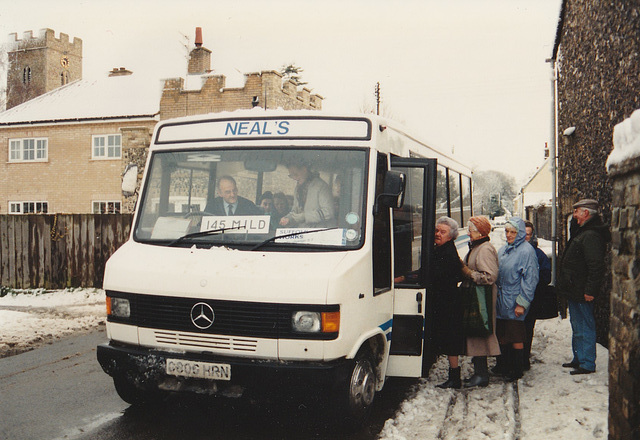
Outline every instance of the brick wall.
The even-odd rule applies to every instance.
[[[10,201],[48,201],[49,213],[92,213],[92,201],[123,201],[121,190],[121,177],[126,161],[143,162],[146,157],[146,148],[149,144],[150,134],[157,121],[151,119],[144,121],[127,121],[94,123],[45,125],[37,127],[13,127],[0,130],[0,162],[0,214],[7,214]],[[48,139],[48,160],[44,162],[24,162],[12,163],[8,162],[9,138],[44,137]],[[123,158],[111,160],[92,159],[92,136],[101,134],[122,134]]]
[[[275,71],[263,71],[259,73],[250,73],[245,75],[245,85],[241,88],[226,88],[226,77],[222,75],[207,75],[200,90],[185,90],[184,79],[180,78],[166,80],[160,104],[160,115],[162,120],[182,116],[192,115],[252,108],[254,97],[258,100],[260,108],[265,106],[265,100],[268,109],[282,108],[288,110],[305,109],[318,110],[322,108],[322,97],[305,88],[298,90],[295,84],[290,81],[283,82],[282,75]]]
[[[609,439],[640,439],[640,252],[640,159],[636,158],[611,168],[610,173],[613,184],[612,211],[612,270],[613,274],[611,298],[609,361]]]

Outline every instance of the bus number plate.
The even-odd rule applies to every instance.
[[[200,378],[215,380],[224,380],[229,381],[231,378],[231,366],[226,364],[199,362],[176,359],[167,359],[166,364],[166,372],[168,375],[185,377]]]

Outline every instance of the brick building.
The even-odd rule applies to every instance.
[[[637,60],[640,49],[638,34],[640,27],[640,5],[638,1],[616,2],[601,0],[563,0],[552,59],[558,69],[558,158],[559,246],[561,253],[567,241],[567,222],[572,212],[572,204],[580,198],[593,198],[600,201],[604,221],[611,224],[613,238],[610,270],[601,295],[596,300],[596,313],[598,341],[609,348],[609,439],[640,439],[638,389],[640,381],[638,370],[640,349],[633,325],[638,329],[637,308],[638,277],[637,258],[639,245],[636,213],[638,208],[638,179],[633,167],[626,164],[607,174],[606,161],[613,147],[613,128],[630,116],[640,105],[640,65]]]
[[[169,79],[165,81],[160,107],[160,118],[164,119],[206,113],[250,109],[257,106],[268,109],[282,108],[286,110],[298,110],[302,109],[321,110],[323,98],[306,88],[299,89],[293,80],[283,80],[283,75],[275,71],[266,71],[245,74],[245,85],[240,88],[226,88],[226,76],[211,73],[211,51],[202,46],[202,34],[199,27],[196,32],[195,48],[191,51],[188,66],[188,74],[186,80],[182,78]]]
[[[140,78],[125,68],[114,68],[107,77],[94,80],[82,79],[82,41],[76,38],[70,43],[67,35],[54,36],[54,31],[45,28],[37,38],[28,31],[20,41],[13,33],[9,50],[8,109],[0,114],[0,155],[8,159],[0,162],[0,214],[45,213],[101,213],[130,212],[135,204],[135,196],[125,198],[121,192],[122,173],[129,164],[136,164],[141,177],[153,129],[158,120],[188,115],[259,107],[293,109],[321,109],[322,97],[312,94],[305,88],[299,91],[296,84],[274,71],[246,74],[244,88],[225,88],[226,76],[211,73],[211,51],[203,47],[201,30],[197,29],[196,46],[190,53],[187,77],[167,80]]]

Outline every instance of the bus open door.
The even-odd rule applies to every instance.
[[[433,250],[435,216],[431,209],[423,209],[434,205],[436,182],[436,159],[406,158],[392,157],[391,168],[406,175],[406,187],[403,207],[393,210],[394,256],[394,282],[395,288],[394,307],[388,376],[415,377],[426,377],[435,359],[430,338],[429,304],[426,283]]]

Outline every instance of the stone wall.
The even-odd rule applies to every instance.
[[[582,198],[595,198],[601,203],[604,223],[610,222],[612,201],[611,184],[605,166],[606,159],[612,148],[613,127],[631,114],[635,109],[640,107],[640,71],[638,30],[640,26],[640,7],[637,2],[615,2],[607,0],[564,0],[559,38],[558,75],[558,139],[558,244],[560,256],[567,241],[567,220],[572,213],[572,204]],[[607,346],[610,280],[608,275],[601,297],[596,302],[596,316],[598,323],[598,341]],[[576,127],[574,134],[570,136],[562,136],[567,127]]]
[[[609,439],[640,439],[640,160],[636,158],[610,168],[610,175],[613,183],[612,202],[612,280],[609,355]]]
[[[197,90],[185,90],[184,78],[166,79],[160,103],[160,117],[163,120],[176,117],[254,108],[253,101],[257,100],[257,106],[269,109],[282,108],[286,110],[297,110],[301,109],[318,110],[322,108],[322,97],[305,88],[298,90],[295,84],[290,81],[283,81],[282,75],[275,71],[263,71],[259,73],[250,73],[245,75],[245,85],[240,88],[226,88],[226,77],[222,75],[211,75],[203,76],[203,83],[201,88]]]
[[[122,213],[133,213],[135,208],[140,189],[141,180],[143,176],[149,149],[153,128],[150,126],[136,126],[134,127],[124,127],[120,129],[122,136],[122,172],[123,174],[127,166],[131,164],[137,166],[138,170],[137,189],[135,194],[128,196],[123,195],[123,200]]]
[[[25,32],[22,39],[18,38],[16,33],[10,34],[7,52],[9,66],[7,74],[7,109],[11,108],[61,86],[61,73],[66,73],[68,83],[82,78],[82,39],[76,38],[70,41],[69,36],[62,32],[57,39],[54,31],[50,29],[42,29],[39,36],[34,37],[32,31]],[[24,81],[25,69],[29,69],[30,80]]]

